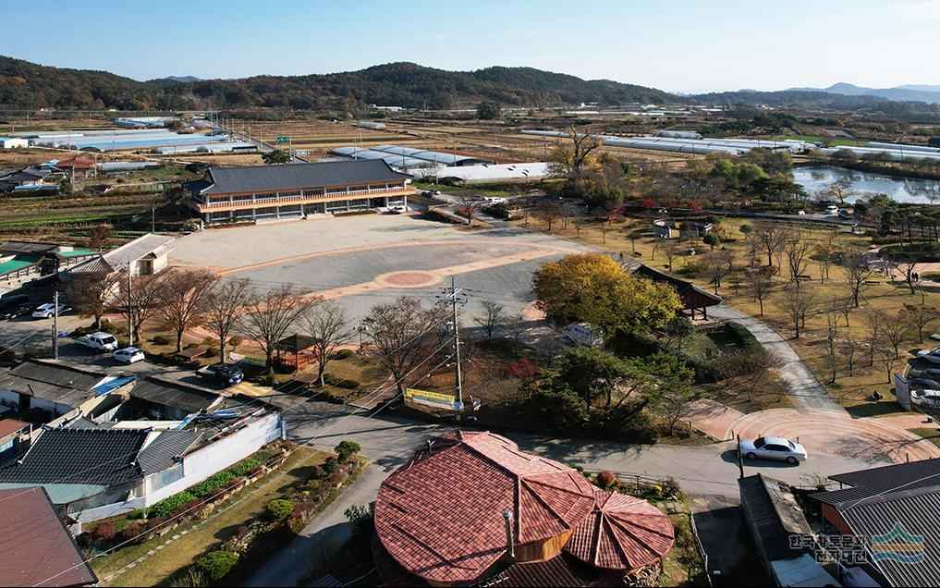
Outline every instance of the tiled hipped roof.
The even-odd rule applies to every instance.
[[[628,495],[596,490],[596,506],[593,512],[583,520],[566,546],[565,551],[585,562],[599,568],[621,570],[630,570],[645,566],[658,560],[670,550],[674,542],[674,529],[667,516],[646,501]]]
[[[513,512],[515,544],[523,544],[551,538],[573,530],[594,508],[594,488],[577,472],[556,462],[525,454],[508,439],[487,433],[458,433],[438,438],[428,451],[420,452],[411,463],[391,475],[381,487],[376,502],[376,530],[384,548],[409,572],[430,582],[461,583],[477,579],[508,551],[503,511]]]

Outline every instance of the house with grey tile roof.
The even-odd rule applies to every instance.
[[[106,252],[73,267],[68,271],[65,277],[84,275],[109,275],[115,272],[124,272],[131,266],[132,276],[140,276],[156,274],[163,270],[169,263],[169,257],[174,237],[149,233],[115,249]]]
[[[407,206],[407,196],[415,193],[409,175],[396,172],[383,160],[356,160],[241,167],[210,167],[204,179],[187,185],[192,195],[191,206],[206,223],[231,223],[299,219],[314,215],[359,211],[391,206]]]

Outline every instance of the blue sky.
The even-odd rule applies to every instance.
[[[261,74],[290,75],[346,71],[394,61],[411,61],[442,69],[471,70],[493,65],[529,66],[591,78],[606,78],[680,92],[735,89],[779,89],[795,86],[825,86],[840,80],[878,88],[910,83],[940,84],[940,0],[819,0],[799,3],[720,0],[708,2],[625,0],[562,1],[418,0],[329,2],[318,0],[167,0],[118,2],[107,0],[81,2],[0,0],[5,32],[0,39],[0,54],[56,66],[105,70],[138,79],[178,75],[230,78]]]

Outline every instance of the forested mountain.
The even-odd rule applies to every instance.
[[[348,109],[355,106],[372,104],[436,108],[470,107],[482,100],[496,101],[506,106],[558,106],[592,102],[610,105],[637,102],[667,102],[684,100],[655,89],[603,80],[586,81],[576,77],[528,68],[493,67],[471,72],[452,72],[406,63],[380,65],[358,71],[321,75],[295,76],[260,76],[230,80],[198,80],[186,78],[169,78],[140,82],[104,72],[47,67],[16,59],[0,57],[0,106],[7,108],[115,108],[128,110],[268,107],[301,109],[341,107]]]
[[[842,82],[823,89],[797,88],[793,90],[805,90],[852,96],[870,96],[895,101],[918,101],[930,103],[940,103],[940,86],[920,85],[912,85],[889,88],[870,88]]]

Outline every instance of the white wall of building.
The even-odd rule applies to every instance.
[[[231,466],[256,452],[266,445],[282,437],[283,420],[279,413],[273,413],[258,418],[243,428],[216,442],[184,456],[182,464],[182,477],[164,486],[156,488],[154,486],[160,483],[161,473],[154,474],[146,478],[143,484],[136,489],[128,501],[87,510],[78,514],[77,519],[85,523],[147,507],[184,490]]]

